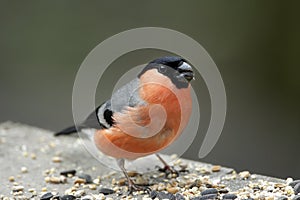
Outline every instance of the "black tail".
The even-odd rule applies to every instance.
[[[63,130],[58,132],[54,134],[54,136],[67,135],[71,135],[69,134],[75,133],[79,130],[76,129],[76,126],[72,126],[70,127],[69,127],[65,129],[63,129]]]

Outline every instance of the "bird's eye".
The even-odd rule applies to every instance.
[[[158,69],[160,73],[165,73],[167,71],[167,67],[163,65],[161,65],[161,67],[160,65]]]

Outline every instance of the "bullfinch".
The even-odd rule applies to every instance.
[[[172,169],[167,164],[157,153],[172,143],[175,139],[179,137],[183,130],[187,125],[191,114],[192,108],[191,88],[190,81],[194,79],[194,74],[192,68],[185,59],[177,56],[166,56],[154,60],[148,63],[134,79],[112,94],[111,98],[99,106],[89,115],[85,121],[80,124],[65,129],[59,132],[55,133],[55,136],[71,134],[78,131],[93,130],[93,140],[98,150],[107,155],[115,158],[120,168],[127,179],[129,190],[139,190],[140,188],[130,179],[124,166],[125,160],[132,160],[155,153],[161,162],[162,161],[166,168]]]

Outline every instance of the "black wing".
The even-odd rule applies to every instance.
[[[99,109],[103,104],[102,104],[93,111],[82,124],[80,124],[77,126],[74,125],[64,129],[54,134],[54,136],[67,135],[81,131],[84,128],[90,128],[101,129],[106,128],[104,125],[99,122],[97,114]]]
[[[72,126],[54,134],[55,136],[64,135],[68,135],[80,131],[85,128],[91,128],[98,129],[109,128],[114,125],[113,114],[116,112],[121,112],[127,107],[133,107],[137,105],[145,105],[145,103],[139,96],[139,79],[137,78],[122,87],[113,94],[111,99],[102,104],[98,107],[91,113],[83,123],[77,126]]]

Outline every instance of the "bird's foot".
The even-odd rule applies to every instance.
[[[131,194],[136,191],[143,191],[149,194],[150,194],[152,190],[149,188],[150,187],[135,184],[131,179],[129,179],[128,186],[128,194]]]

